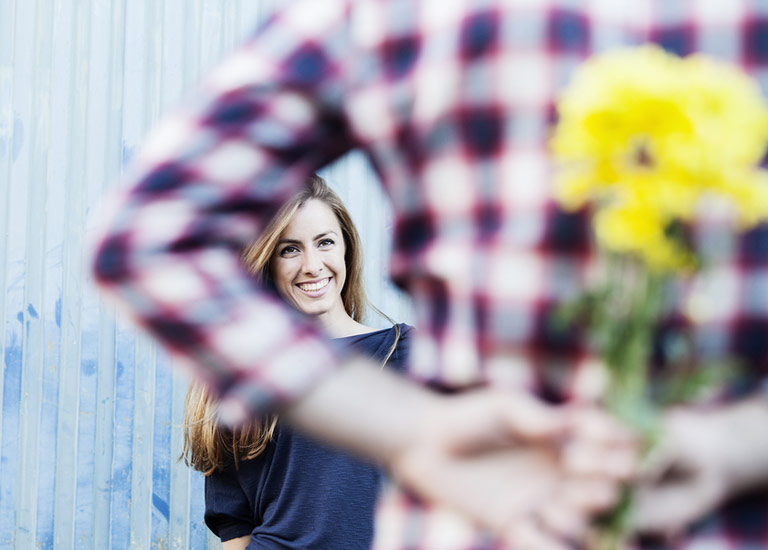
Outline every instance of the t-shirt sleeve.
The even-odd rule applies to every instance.
[[[238,481],[236,473],[230,469],[225,470],[218,470],[205,478],[205,522],[209,529],[223,541],[229,540],[251,534],[253,527],[253,517],[250,504]]]
[[[400,336],[394,351],[387,362],[387,366],[399,372],[402,372],[406,370],[408,358],[410,353],[411,336],[414,329],[412,326],[402,323],[400,326]]]
[[[347,0],[300,0],[274,16],[256,35],[216,67],[187,101],[184,109],[165,118],[147,139],[127,175],[126,188],[115,195],[104,216],[107,220],[97,238],[91,267],[98,285],[221,397],[222,415],[230,423],[292,403],[342,364],[343,351],[334,348],[316,326],[256,284],[240,263],[240,250],[256,238],[280,206],[302,186],[310,174],[350,150],[352,139],[343,113],[345,72],[349,57]]]

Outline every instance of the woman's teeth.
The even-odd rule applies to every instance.
[[[317,291],[325,287],[329,283],[330,279],[325,279],[319,282],[311,283],[304,283],[298,284],[299,288],[304,291],[308,292],[312,292]]]

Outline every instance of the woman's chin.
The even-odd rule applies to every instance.
[[[310,301],[305,298],[301,300],[294,300],[294,307],[299,311],[308,316],[321,316],[329,310],[328,306],[317,301]]]

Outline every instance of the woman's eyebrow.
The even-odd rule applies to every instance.
[[[337,233],[333,230],[329,230],[315,236],[312,240],[317,240],[326,236],[331,235],[337,236]]]
[[[330,235],[338,236],[334,230],[329,230],[324,232],[320,233],[312,238],[312,241],[315,241],[324,237]],[[278,244],[301,244],[301,241],[297,239],[287,238],[283,238],[278,241]]]

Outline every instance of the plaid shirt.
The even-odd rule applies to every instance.
[[[306,176],[353,148],[366,150],[392,201],[397,220],[390,274],[414,298],[419,329],[409,374],[423,383],[452,388],[484,383],[526,385],[553,400],[567,398],[575,372],[590,359],[578,334],[555,332],[546,320],[554,307],[580,290],[592,256],[584,214],[561,212],[552,205],[547,147],[556,97],[576,65],[592,54],[616,46],[655,42],[679,54],[700,51],[738,64],[768,86],[768,0],[508,0],[310,0],[296,2],[278,14],[209,75],[187,109],[167,118],[147,141],[96,255],[94,270],[101,285],[126,302],[137,319],[222,393],[230,418],[292,402],[337,367],[343,351],[331,348],[315,327],[260,290],[239,265],[237,250],[257,234],[283,201],[300,187]],[[719,292],[710,320],[692,334],[702,354],[746,357],[756,379],[768,371],[768,227],[761,226],[733,243],[719,260],[714,281]],[[768,545],[768,508],[763,500],[756,514],[722,516],[703,525],[706,540],[732,547],[743,541]],[[380,549],[490,547],[469,535],[442,542],[425,534],[434,517],[400,533],[391,525]],[[396,494],[382,513],[382,525],[404,515],[395,511],[415,508]],[[705,241],[718,234],[716,227],[700,227],[694,237]],[[684,325],[684,316],[672,314],[664,330]]]

